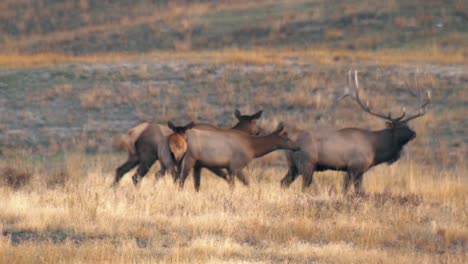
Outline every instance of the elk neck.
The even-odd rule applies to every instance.
[[[392,129],[386,129],[382,130],[373,132],[374,137],[373,140],[373,144],[375,152],[374,157],[374,165],[376,165],[384,162],[388,162],[390,164],[394,162],[399,159],[403,145],[399,145],[394,136]]]
[[[236,125],[231,128],[232,129],[243,131],[248,131],[248,123],[244,122],[240,122],[240,120]]]
[[[253,152],[255,158],[263,156],[275,150],[280,149],[280,147],[277,141],[277,139],[275,139],[275,135],[269,135],[265,136],[253,136],[249,137],[249,142]]]

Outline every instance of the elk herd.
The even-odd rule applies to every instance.
[[[416,137],[416,133],[408,126],[408,122],[423,115],[431,97],[429,93],[425,100],[419,95],[419,104],[417,112],[407,116],[404,111],[398,118],[374,112],[360,98],[357,71],[354,75],[355,85],[354,93],[346,93],[338,99],[352,98],[364,112],[386,121],[386,129],[375,131],[358,128],[345,128],[337,130],[318,129],[314,130],[301,130],[288,134],[281,122],[273,132],[266,133],[257,123],[262,114],[262,110],[252,115],[242,115],[237,109],[234,114],[238,123],[232,128],[221,128],[207,124],[196,124],[192,122],[183,126],[176,126],[170,121],[166,124],[147,122],[138,125],[130,129],[124,139],[122,144],[128,153],[128,160],[117,168],[114,183],[115,187],[125,174],[138,165],[137,169],[131,179],[136,186],[158,159],[160,163],[160,170],[155,177],[162,177],[168,171],[181,190],[189,174],[193,173],[195,189],[200,190],[201,170],[205,168],[232,185],[236,178],[248,187],[249,182],[243,170],[252,160],[277,150],[284,150],[286,155],[288,171],[279,184],[284,188],[289,187],[300,174],[303,178],[303,191],[312,184],[314,171],[332,170],[346,172],[343,189],[346,193],[352,184],[356,193],[362,192],[362,178],[364,173],[374,166],[384,163],[392,163],[398,160],[405,145]],[[348,80],[351,84],[351,73]]]

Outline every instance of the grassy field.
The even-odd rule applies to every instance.
[[[0,2],[0,189],[0,263],[468,263],[468,128],[465,121],[468,111],[468,6],[462,1],[339,1],[298,0],[288,1],[126,1],[7,1]],[[260,125],[271,131],[282,120],[288,132],[303,129],[357,127],[375,130],[384,128],[383,122],[365,113],[351,100],[336,100],[350,88],[346,79],[350,70],[359,70],[363,98],[372,108],[385,113],[416,110],[418,100],[411,93],[431,91],[431,102],[426,115],[410,122],[418,137],[409,143],[402,158],[391,166],[381,165],[364,174],[364,195],[342,195],[343,173],[329,172],[315,174],[313,187],[303,193],[300,179],[288,189],[281,189],[279,181],[287,172],[284,153],[276,152],[252,162],[245,171],[252,185],[245,187],[239,183],[233,188],[207,171],[203,171],[200,193],[193,190],[191,176],[181,192],[168,176],[157,181],[153,175],[160,169],[157,163],[138,188],[134,188],[129,172],[117,188],[111,188],[115,169],[126,160],[126,153],[117,149],[119,137],[134,125],[147,120],[164,123],[171,119],[180,125],[191,120],[229,127],[234,124],[234,109],[250,114],[263,109]]]
[[[55,172],[46,164],[32,166],[36,171],[29,183],[17,190],[4,187],[0,189],[0,217],[3,236],[0,241],[0,259],[6,263],[68,262],[167,263],[311,263],[466,263],[467,257],[468,222],[466,167],[440,170],[431,165],[420,165],[407,158],[390,167],[384,166],[375,169],[366,175],[364,184],[367,194],[363,196],[341,195],[342,174],[334,173],[318,174],[312,191],[301,192],[299,183],[287,190],[280,189],[279,180],[285,172],[284,166],[263,166],[257,162],[248,168],[252,185],[248,188],[238,184],[233,190],[224,182],[207,173],[202,179],[202,191],[196,194],[189,183],[184,191],[178,191],[168,176],[157,183],[153,177],[145,178],[139,189],[135,189],[129,177],[125,178],[117,190],[110,188],[113,178],[112,169],[124,156],[105,156],[91,157],[78,154],[68,154],[63,162],[65,169]],[[66,178],[65,182],[54,182],[54,173]],[[17,160],[14,164],[21,165],[24,161]],[[9,165],[13,160],[3,160]]]
[[[359,60],[346,66],[338,63],[327,65],[304,60],[303,64],[252,64],[240,61],[227,63],[197,57],[169,59],[155,56],[150,58],[130,58],[102,63],[80,62],[3,70],[2,75],[4,105],[2,119],[0,174],[3,182],[0,188],[1,262],[25,263],[76,262],[245,263],[357,263],[463,263],[467,262],[468,220],[468,185],[466,155],[466,66],[421,63],[417,66],[385,66]],[[279,181],[286,172],[284,156],[280,151],[255,161],[246,170],[252,183],[249,189],[238,184],[233,190],[224,182],[207,172],[203,172],[201,192],[196,193],[190,183],[180,192],[168,177],[156,182],[153,175],[159,169],[157,164],[136,190],[131,183],[130,175],[125,176],[118,189],[111,188],[115,168],[125,160],[127,154],[114,150],[115,138],[137,123],[149,119],[162,122],[172,119],[182,123],[191,120],[229,126],[234,122],[233,109],[240,108],[244,113],[264,109],[261,125],[272,130],[279,121],[285,121],[288,130],[328,127],[357,126],[372,129],[384,128],[382,122],[365,114],[351,101],[336,102],[336,98],[345,91],[347,70],[360,69],[362,86],[371,106],[398,113],[404,106],[410,112],[418,101],[407,90],[419,91],[416,84],[432,91],[432,101],[427,115],[411,123],[419,137],[407,146],[404,158],[391,166],[383,165],[372,170],[364,176],[365,196],[342,195],[343,174],[333,172],[317,173],[312,190],[300,191],[300,180],[287,190],[280,189]]]

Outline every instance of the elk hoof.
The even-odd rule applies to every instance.
[[[280,185],[282,189],[286,189],[289,188],[290,183],[288,182],[284,179],[282,181],[281,179]]]
[[[139,186],[138,185],[141,180],[141,176],[137,175],[134,175],[132,178],[133,182],[135,186]]]

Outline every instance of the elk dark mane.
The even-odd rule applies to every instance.
[[[392,164],[401,157],[405,145],[416,137],[416,133],[408,127],[408,122],[425,114],[425,108],[429,102],[430,95],[428,92],[428,98],[424,103],[419,95],[420,104],[419,109],[416,113],[407,116],[405,111],[399,116],[393,119],[390,114],[386,115],[371,110],[367,103],[362,102],[359,95],[359,85],[357,73],[355,71],[355,94],[348,93],[340,97],[340,100],[346,97],[352,98],[364,112],[386,121],[387,128],[379,131],[374,131],[357,128],[347,128],[334,131],[322,131],[318,130],[308,131],[299,131],[295,138],[297,144],[301,146],[301,150],[295,153],[287,152],[287,158],[289,166],[288,172],[281,181],[282,187],[288,187],[299,175],[303,175],[303,190],[311,185],[315,171],[334,170],[346,172],[344,191],[352,182],[357,193],[361,190],[362,178],[363,174],[372,167],[382,163]],[[351,84],[351,72],[348,79]]]

